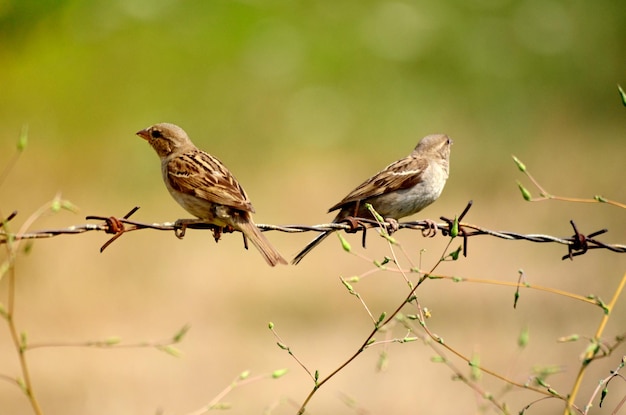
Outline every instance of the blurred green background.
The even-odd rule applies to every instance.
[[[147,222],[171,221],[186,215],[164,190],[155,152],[133,133],[159,121],[182,125],[198,146],[217,156],[235,173],[256,205],[256,223],[325,223],[332,218],[324,212],[355,186],[388,163],[409,153],[423,135],[442,132],[454,138],[449,182],[440,200],[415,219],[456,215],[471,198],[475,203],[466,220],[488,228],[569,236],[568,219],[574,219],[584,233],[607,227],[606,243],[625,243],[624,211],[610,206],[523,202],[514,180],[521,180],[536,196],[537,192],[510,161],[514,153],[553,194],[588,197],[598,194],[624,202],[625,108],[620,104],[616,84],[626,84],[626,9],[621,1],[494,0],[432,1],[184,1],[166,0],[66,1],[0,1],[0,167],[9,164],[22,126],[28,125],[29,146],[0,187],[0,213],[20,211],[12,227],[17,228],[32,211],[59,192],[82,209],[79,215],[64,213],[43,219],[35,229],[84,223],[84,215],[122,216],[135,205],[142,206],[133,218]],[[296,267],[268,268],[253,249],[245,253],[238,237],[227,234],[218,246],[204,232],[192,232],[181,242],[169,234],[145,231],[124,236],[101,255],[97,252],[106,235],[84,235],[37,242],[32,253],[18,262],[18,322],[34,341],[93,340],[118,335],[128,342],[165,338],[185,323],[192,324],[180,361],[150,350],[41,349],[29,353],[36,391],[46,414],[83,414],[188,413],[204,405],[245,368],[260,373],[288,366],[288,378],[248,385],[227,398],[236,414],[257,413],[278,402],[274,414],[293,413],[313,385],[303,371],[279,348],[265,326],[271,319],[302,361],[326,375],[358,348],[371,326],[362,308],[344,290],[337,277],[362,274],[370,265],[343,252],[332,238]],[[553,339],[572,332],[593,336],[601,311],[547,294],[525,292],[518,310],[511,309],[511,290],[430,280],[419,294],[423,305],[433,310],[433,328],[463,353],[481,352],[484,363],[524,383],[533,364],[562,364],[564,372],[552,380],[562,394],[570,389],[584,343],[557,345]],[[376,350],[367,353],[321,390],[309,407],[315,413],[355,413],[337,395],[349,394],[369,413],[476,413],[479,408],[472,390],[450,379],[450,371],[429,361],[430,349],[417,343],[392,347],[389,370],[383,374],[375,372]],[[522,267],[532,282],[609,299],[626,266],[623,256],[595,251],[570,263],[559,260],[564,248],[484,239],[471,240],[468,259],[443,265],[441,273],[514,281]],[[357,286],[376,313],[394,310],[407,291],[398,275],[380,273]],[[423,266],[433,265],[446,243],[443,237],[425,241],[416,231],[397,234],[416,263],[424,247]],[[30,413],[26,400],[13,385],[0,383],[0,413]],[[267,235],[285,256],[291,258],[313,236],[272,233]],[[0,373],[16,376],[18,362],[4,329],[0,333]],[[580,402],[620,359],[608,358],[588,379]],[[523,326],[531,327],[531,348],[517,355],[514,340]],[[624,333],[624,300],[606,334]],[[371,233],[367,254],[377,258],[389,252]],[[534,395],[508,394],[515,413]],[[555,413],[556,402],[537,406],[534,413]],[[486,389],[497,393],[503,386],[486,377]],[[360,236],[349,236],[356,248]],[[0,287],[6,302],[6,281]]]

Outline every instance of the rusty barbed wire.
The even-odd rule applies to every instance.
[[[580,232],[574,222],[570,221],[574,234],[569,237],[558,237],[541,234],[524,234],[508,231],[495,231],[461,221],[472,205],[471,200],[461,215],[456,219],[440,217],[443,222],[434,224],[431,220],[404,222],[397,223],[397,229],[421,230],[424,236],[434,236],[433,230],[439,230],[443,236],[449,236],[452,231],[464,240],[463,253],[467,257],[468,238],[481,235],[494,237],[506,240],[522,240],[537,243],[555,243],[567,246],[568,252],[562,259],[572,259],[595,249],[604,249],[617,253],[626,253],[626,244],[607,244],[595,238],[605,233],[607,229],[599,230],[586,235]],[[121,218],[100,216],[87,216],[85,220],[96,220],[102,223],[76,225],[61,229],[50,229],[21,233],[8,233],[0,225],[0,245],[10,241],[41,239],[64,235],[78,234],[94,231],[99,231],[114,235],[100,248],[101,252],[125,233],[139,230],[150,229],[164,231],[174,231],[177,237],[182,238],[185,229],[216,229],[215,225],[198,221],[177,220],[176,222],[152,223],[137,222],[129,219],[140,207],[135,207]],[[350,233],[363,232],[362,242],[364,247],[367,229],[384,227],[390,232],[397,230],[392,224],[364,218],[352,218],[346,223],[331,223],[312,225],[291,224],[285,225],[257,224],[257,227],[263,231],[276,231],[291,233],[337,231],[342,230]],[[18,212],[14,212],[1,223],[7,223],[15,217]],[[234,232],[234,229],[222,229],[226,233]]]

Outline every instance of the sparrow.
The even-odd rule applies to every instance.
[[[135,133],[147,141],[160,157],[162,176],[169,193],[185,210],[206,223],[210,223],[219,227],[213,235],[218,239],[223,228],[231,228],[242,232],[245,238],[249,239],[262,255],[269,265],[274,266],[279,263],[288,264],[281,255],[270,243],[253,222],[251,215],[255,211],[244,189],[233,175],[218,159],[196,147],[183,129],[176,125],[168,123],[159,123]]]
[[[401,218],[417,213],[438,199],[442,192],[449,174],[449,159],[452,141],[447,135],[439,134],[425,136],[420,140],[414,150],[406,157],[392,163],[362,183],[339,202],[331,207],[327,212],[339,211],[332,223],[338,223],[349,217],[374,218],[366,207],[367,203],[371,204],[375,211],[392,224]],[[315,247],[331,234],[330,230],[322,233],[312,241],[293,259],[292,264],[297,264]]]

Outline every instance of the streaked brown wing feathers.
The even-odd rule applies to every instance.
[[[169,161],[167,171],[173,189],[215,203],[254,213],[254,210],[243,188],[221,162],[205,152],[199,151],[184,154]]]
[[[421,181],[422,174],[428,163],[425,159],[410,156],[393,163],[357,187],[341,201],[329,209],[329,212],[336,210],[347,204],[368,199],[377,196],[399,190],[411,188]]]

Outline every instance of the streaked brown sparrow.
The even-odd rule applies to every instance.
[[[417,145],[410,155],[391,164],[364,182],[347,195],[344,199],[330,208],[329,212],[340,210],[332,222],[337,223],[349,217],[373,218],[371,214],[364,204],[369,203],[383,218],[395,221],[403,217],[411,215],[420,211],[432,203],[440,196],[449,174],[449,158],[452,141],[447,135],[441,134],[425,136]],[[325,239],[333,231],[326,231],[318,236],[312,241],[293,259],[292,264],[297,264],[315,247]]]
[[[242,232],[260,252],[269,265],[274,266],[279,263],[286,264],[287,262],[258,229],[251,218],[254,209],[243,188],[232,174],[218,159],[199,149],[193,144],[184,130],[174,124],[160,123],[137,132],[139,136],[148,141],[160,158],[163,179],[168,190],[172,196],[183,208],[203,222],[210,223],[219,227],[215,235],[218,239],[222,228],[229,227]]]

